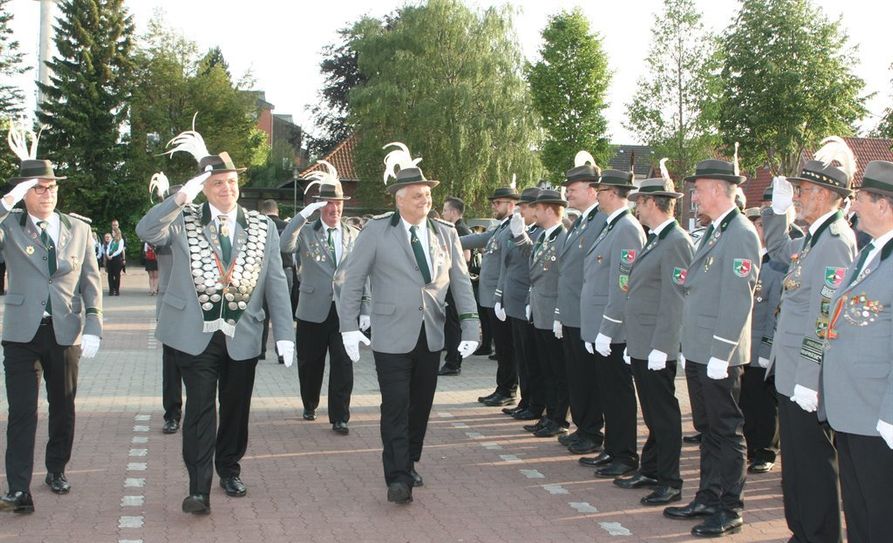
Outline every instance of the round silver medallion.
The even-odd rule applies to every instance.
[[[221,297],[220,295],[215,293],[216,294],[214,294],[210,296],[210,300],[214,303],[218,303],[221,299]]]
[[[202,267],[202,262],[198,261],[193,261],[191,264],[192,268],[197,269],[203,268]]]
[[[206,303],[202,304],[202,309],[205,311],[209,311],[213,308],[213,304],[209,303]]]
[[[239,309],[244,311],[247,308],[247,304],[244,302],[237,302],[239,303],[237,305]]]
[[[234,302],[229,302],[226,306],[230,309],[228,310],[234,311],[238,308],[238,304]]]
[[[202,294],[198,296],[198,298],[199,302],[203,304],[209,301],[209,297],[205,294]]]

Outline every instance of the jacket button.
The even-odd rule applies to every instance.
[[[423,311],[423,307],[420,306],[418,309],[419,311]]]
[[[46,301],[41,301],[41,305],[44,306],[46,305]]]
[[[419,271],[419,267],[417,265],[415,268],[416,271]]]
[[[47,257],[45,256],[41,258],[45,261],[47,260]]]

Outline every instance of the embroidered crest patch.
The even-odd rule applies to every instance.
[[[637,250],[621,250],[621,259],[622,263],[628,264],[632,264],[636,260],[637,254]]]
[[[629,275],[621,274],[623,275],[619,275],[619,287],[621,291],[625,293],[629,291]]]
[[[752,263],[750,259],[734,259],[733,264],[733,270],[736,275],[740,277],[747,277],[750,273],[752,269]]]
[[[686,279],[687,273],[687,269],[675,267],[673,271],[673,282],[678,285],[684,285]]]
[[[835,289],[839,287],[843,280],[847,268],[830,266],[825,268],[824,279],[825,277],[825,285],[830,288]]]

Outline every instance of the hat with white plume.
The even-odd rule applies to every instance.
[[[34,178],[60,180],[67,178],[64,176],[55,176],[52,164],[49,160],[37,160],[37,148],[40,136],[32,131],[19,124],[12,123],[7,138],[8,144],[12,152],[18,157],[21,162],[18,176],[12,177],[8,182],[13,185],[25,180]]]
[[[309,173],[303,179],[312,181],[305,186],[304,195],[308,192],[311,187],[318,185],[319,189],[318,194],[313,197],[318,200],[349,200],[351,197],[345,197],[338,173],[335,167],[330,163],[324,160],[318,160],[321,168]]]
[[[685,178],[685,182],[693,182],[699,179],[712,179],[725,181],[734,184],[741,184],[746,181],[746,177],[739,174],[738,152],[739,144],[735,141],[733,159],[731,162],[713,159],[704,160],[697,163],[696,170],[694,174]]]
[[[640,183],[638,191],[630,195],[630,200],[635,200],[641,196],[659,196],[676,199],[681,198],[683,194],[675,191],[675,185],[667,170],[666,166],[667,158],[662,158],[659,163],[659,170],[662,177],[645,179]]]
[[[576,182],[584,182],[597,183],[601,175],[601,170],[590,153],[586,151],[582,150],[575,155],[574,162],[574,167],[566,172],[566,181],[562,184],[566,186]]]
[[[170,156],[177,152],[186,152],[192,155],[198,163],[200,172],[222,173],[231,172],[244,172],[247,168],[239,168],[235,166],[229,154],[225,151],[217,154],[211,154],[208,150],[202,136],[195,129],[196,112],[193,118],[192,129],[181,133],[168,142],[167,146],[172,148],[164,153]]]
[[[818,185],[836,192],[846,197],[851,194],[852,180],[856,172],[856,159],[852,151],[842,138],[835,136],[831,136],[824,139],[821,143],[821,147],[815,152],[814,159],[805,162],[799,175],[786,178],[793,184],[805,181]]]
[[[511,183],[506,187],[495,188],[494,193],[487,198],[492,201],[498,199],[520,200],[521,196],[517,191],[516,182],[516,174],[513,174]]]
[[[386,155],[384,159],[385,169],[383,179],[389,193],[394,194],[403,187],[416,184],[426,185],[432,188],[438,185],[439,181],[427,180],[421,170],[417,165],[422,159],[421,157],[413,159],[406,145],[400,142],[387,143],[383,148],[398,147]],[[388,185],[388,180],[391,176],[396,180]]]

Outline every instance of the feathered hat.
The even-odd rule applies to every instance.
[[[34,178],[60,180],[67,178],[63,176],[56,176],[50,161],[37,159],[37,148],[40,136],[33,131],[13,122],[9,129],[7,140],[11,151],[18,157],[21,162],[18,176],[13,177],[8,181],[12,186],[22,181]]]
[[[172,156],[175,152],[182,151],[191,154],[198,163],[200,172],[222,173],[231,172],[244,172],[247,168],[239,168],[235,166],[229,154],[225,151],[217,154],[211,154],[208,150],[202,136],[195,129],[196,112],[193,118],[192,129],[181,133],[168,142],[167,146],[175,146],[164,153]]]
[[[517,191],[516,184],[516,174],[513,174],[511,183],[506,187],[495,188],[494,193],[487,198],[492,201],[498,199],[520,200],[521,196]]]
[[[574,162],[574,167],[566,172],[566,179],[563,185],[566,186],[576,182],[584,182],[597,183],[601,175],[601,170],[590,153],[582,150],[575,155]]]
[[[311,187],[315,185],[319,185],[319,194],[313,197],[318,200],[348,200],[351,198],[344,196],[342,185],[336,169],[332,164],[324,160],[319,160],[318,163],[322,165],[322,169],[316,170],[306,175],[303,179],[312,181],[305,187],[304,194],[306,194]]]
[[[668,158],[662,158],[659,163],[659,170],[662,177],[645,179],[641,183],[638,191],[630,195],[630,199],[634,201],[640,196],[659,196],[676,199],[681,198],[683,194],[675,191],[675,185],[667,170],[666,165]]]
[[[739,144],[735,141],[734,150],[734,154],[732,162],[712,159],[704,160],[697,163],[696,170],[694,174],[685,178],[685,182],[693,182],[699,179],[711,179],[722,180],[731,183],[740,185],[747,180],[745,176],[740,175],[738,159],[738,152]]]
[[[163,200],[170,192],[170,183],[164,172],[159,172],[152,175],[149,182],[148,189],[151,201],[153,192],[156,193],[159,200]]]
[[[792,183],[809,182],[834,191],[846,197],[852,193],[852,180],[856,170],[856,159],[852,151],[842,138],[835,136],[831,136],[822,140],[820,148],[815,152],[814,159],[805,162],[799,175],[786,178]],[[837,166],[832,165],[835,161]]]
[[[422,159],[418,158],[413,159],[406,145],[400,142],[387,143],[383,148],[396,147],[398,148],[389,152],[384,159],[385,168],[383,179],[389,193],[394,194],[403,187],[416,184],[423,184],[432,188],[438,185],[438,181],[425,179],[423,172],[417,165]],[[388,185],[388,177],[392,177],[396,180]]]

